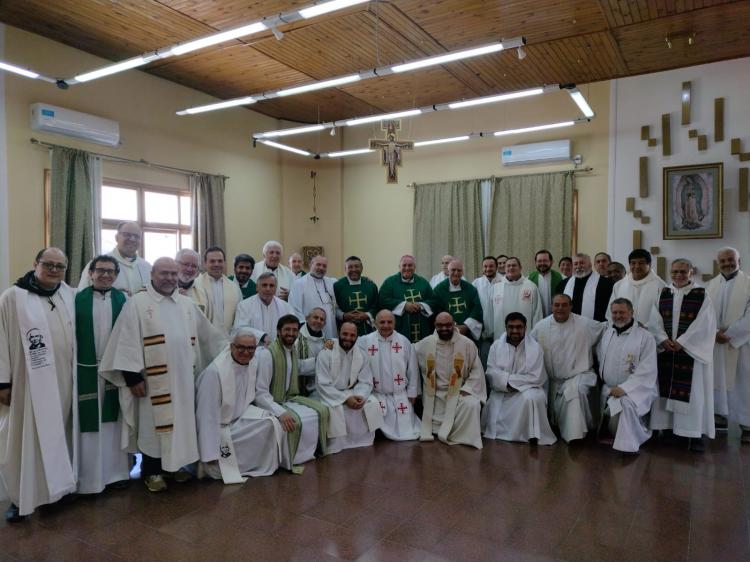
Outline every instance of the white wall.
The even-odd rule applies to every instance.
[[[624,263],[632,246],[632,230],[643,230],[643,247],[658,246],[668,261],[680,257],[692,258],[700,273],[712,273],[714,253],[719,247],[729,245],[736,247],[748,260],[750,251],[750,222],[748,214],[738,212],[738,168],[749,165],[730,154],[730,139],[741,138],[744,152],[750,151],[750,58],[745,58],[612,81],[611,108],[612,119],[610,165],[612,172],[609,190],[609,247],[615,258]],[[662,240],[662,168],[670,166],[724,162],[724,239],[687,240]],[[717,96],[725,99],[725,141],[714,143],[714,100]],[[681,125],[681,89],[684,81],[692,82],[691,124]],[[665,113],[671,113],[672,156],[662,157],[661,116]],[[649,197],[638,199],[639,161],[640,156],[648,156]],[[643,224],[624,209],[626,197],[636,197],[636,209],[642,209],[651,219],[650,224]],[[696,139],[688,139],[688,129],[695,129],[708,136],[708,150],[698,151]],[[640,138],[641,125],[651,125],[651,137],[660,139],[657,146],[649,148]]]
[[[7,162],[5,116],[5,74],[3,71],[0,75],[0,291],[9,285],[9,224]],[[0,24],[0,58],[4,58],[4,42],[5,26]]]

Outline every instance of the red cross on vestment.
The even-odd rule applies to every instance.
[[[400,403],[400,405],[397,409],[402,413],[400,414],[404,414],[404,412],[408,410],[408,406],[407,408],[403,403]]]
[[[397,342],[396,341],[394,345],[392,345],[392,348],[395,353],[399,353],[399,352],[403,347]]]
[[[374,346],[374,344],[367,349],[371,356],[374,356],[374,353],[378,351],[378,348]]]
[[[396,382],[396,384],[400,386],[403,381],[404,383],[405,379],[402,378],[400,374],[397,374],[395,378],[394,377],[394,382]]]

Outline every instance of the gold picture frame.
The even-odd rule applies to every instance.
[[[702,164],[667,167],[663,168],[663,239],[667,240],[723,238],[723,163]]]

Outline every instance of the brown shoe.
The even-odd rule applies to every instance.
[[[148,476],[144,479],[144,483],[149,492],[156,493],[164,491],[167,489],[167,485],[164,479],[161,475],[152,475]]]

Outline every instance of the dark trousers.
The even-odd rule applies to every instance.
[[[147,455],[142,453],[141,468],[141,478],[145,478],[149,476],[158,475],[162,474],[163,472],[160,458],[151,457]]]

